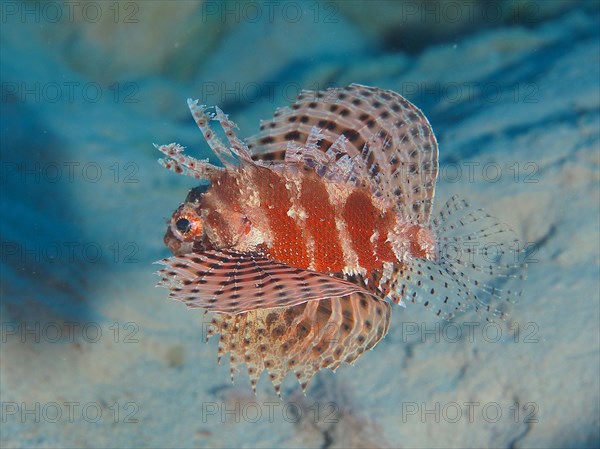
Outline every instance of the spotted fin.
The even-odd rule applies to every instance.
[[[215,166],[209,163],[207,159],[199,160],[184,154],[185,148],[180,145],[175,143],[163,145],[153,145],[167,157],[158,160],[159,164],[167,169],[176,173],[192,177],[196,179],[208,180],[216,174],[223,171],[223,168]]]
[[[292,306],[309,301],[359,292],[371,295],[357,285],[342,279],[317,272],[296,268],[276,262],[254,253],[241,253],[223,250],[192,253],[164,259],[158,262],[166,267],[157,272],[162,278],[158,285],[171,289],[170,297],[183,302],[191,308],[203,308],[212,311],[236,314],[258,309]]]
[[[197,100],[188,99],[188,106],[196,124],[201,131],[206,141],[217,157],[226,168],[234,167],[242,163],[253,163],[248,147],[236,135],[234,130],[238,128],[219,107],[214,107],[215,112],[209,112],[207,106],[199,105]],[[200,160],[184,154],[184,147],[178,144],[172,143],[167,145],[153,145],[165,155],[165,159],[159,159],[159,164],[171,171],[198,179],[209,180],[217,173],[225,169],[209,164],[208,159]],[[228,145],[222,142],[210,125],[211,120],[218,122],[226,136]]]
[[[521,295],[520,284],[525,278],[524,252],[514,232],[505,224],[481,209],[474,207],[457,196],[453,196],[442,209],[432,223],[433,234],[437,236],[435,259],[429,260],[412,258],[396,266],[392,288],[400,293],[396,297],[412,303],[420,303],[437,315],[445,319],[451,319],[459,312],[472,308],[488,321],[507,318],[509,304],[515,302]]]
[[[406,221],[422,224],[428,223],[431,212],[438,166],[438,150],[436,140],[428,121],[421,111],[397,93],[382,89],[353,84],[345,88],[328,89],[323,91],[303,91],[295,103],[288,107],[278,109],[271,120],[261,122],[261,131],[246,140],[254,160],[272,163],[282,162],[290,158],[290,152],[304,151],[309,153],[310,159],[318,159],[316,152],[325,153],[332,148],[337,153],[342,146],[348,162],[359,164],[362,180],[371,185],[372,191],[391,207],[400,212]],[[318,130],[318,136],[314,130],[315,126]]]
[[[363,293],[354,293],[344,297],[334,297],[288,307],[252,311],[239,315],[214,314],[208,336],[220,334],[218,351],[219,359],[229,352],[230,369],[232,381],[240,363],[246,364],[252,388],[256,391],[256,385],[263,371],[267,371],[277,393],[280,394],[280,385],[289,372],[293,371],[304,391],[316,372],[327,367],[335,371],[342,363],[353,364],[363,352],[372,348],[387,334],[391,313],[390,304]]]

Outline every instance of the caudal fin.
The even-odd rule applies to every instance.
[[[429,260],[423,259],[408,259],[399,271],[395,281],[395,287],[406,302],[420,303],[437,315],[445,319],[452,319],[458,312],[473,308],[488,321],[506,318],[509,304],[515,302],[522,294],[521,285],[525,277],[525,250],[510,227],[481,209],[474,207],[459,197],[453,196],[445,205],[431,224],[432,232],[436,237],[436,249],[435,256]]]

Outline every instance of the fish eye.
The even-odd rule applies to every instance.
[[[185,234],[183,235],[188,234],[192,227],[192,225],[188,219],[186,218],[180,218],[176,223],[176,227],[179,231],[180,233]]]
[[[195,211],[187,207],[183,206],[174,213],[170,223],[170,229],[174,236],[180,240],[187,242],[192,242],[202,237],[203,233],[203,227],[202,220]]]

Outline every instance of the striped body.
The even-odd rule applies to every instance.
[[[382,268],[384,262],[391,262],[396,259],[390,239],[398,220],[393,211],[386,211],[378,201],[364,188],[354,188],[345,184],[327,183],[312,171],[281,165],[269,167],[245,166],[218,174],[212,182],[212,186],[202,199],[202,215],[207,237],[206,247],[231,248],[241,252],[258,251],[272,259],[295,267],[330,273],[361,274],[366,275],[374,269]]]

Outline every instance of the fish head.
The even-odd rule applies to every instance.
[[[191,190],[186,199],[171,216],[164,238],[164,243],[174,255],[178,255],[216,249],[246,249],[255,248],[262,240],[247,214],[243,212],[239,206],[242,201],[235,189],[227,191],[234,196],[224,201],[219,196],[219,188],[200,186]]]
[[[164,236],[163,240],[165,244],[174,255],[179,255],[189,253],[193,251],[195,247],[202,246],[202,241],[205,240],[205,229],[202,217],[202,197],[207,189],[204,185],[191,189],[186,199],[174,212],[169,220],[167,230]]]
[[[200,213],[194,206],[193,203],[184,203],[173,213],[163,240],[165,244],[173,254],[178,255],[185,254],[193,251],[194,247],[198,245],[204,238],[204,228]]]

